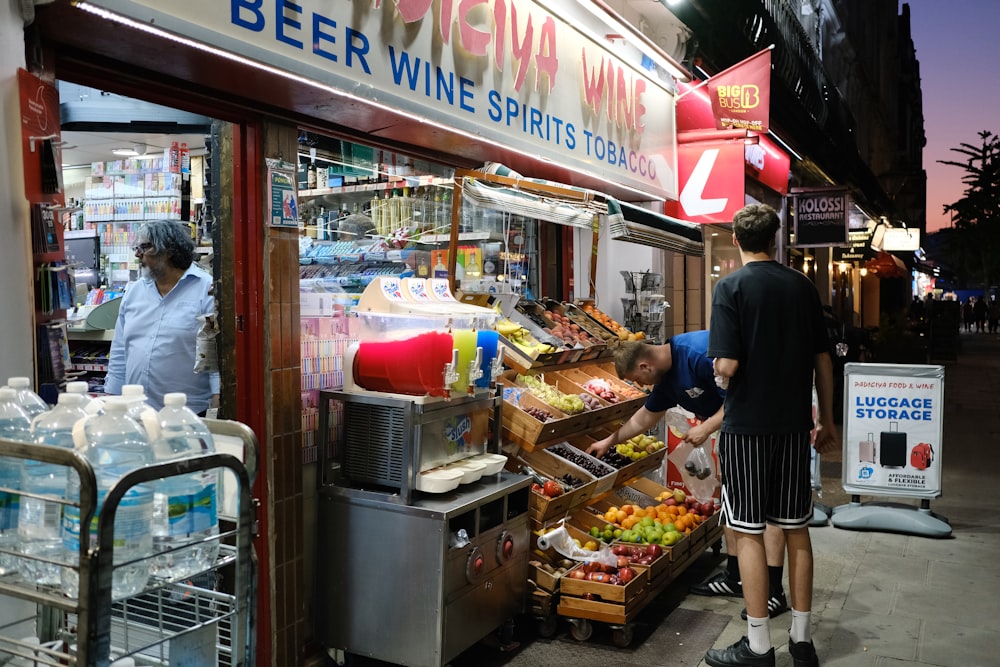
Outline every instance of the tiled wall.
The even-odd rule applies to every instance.
[[[264,233],[264,311],[262,315],[265,331],[265,399],[269,415],[266,453],[269,465],[268,496],[265,504],[268,515],[271,574],[273,665],[279,667],[304,664],[306,649],[312,638],[312,620],[307,618],[310,589],[306,581],[306,555],[304,545],[304,499],[302,477],[302,443],[301,428],[299,290],[298,279],[298,230],[267,227]],[[263,135],[263,157],[296,161],[298,128],[266,123]]]

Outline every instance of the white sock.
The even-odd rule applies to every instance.
[[[789,634],[791,641],[796,642],[807,642],[811,641],[811,633],[810,629],[811,615],[809,611],[803,612],[791,609],[792,616]]]
[[[760,655],[765,654],[771,649],[771,644],[769,626],[769,618],[766,616],[762,618],[756,618],[747,616],[748,628],[747,636],[750,648],[755,653]]]

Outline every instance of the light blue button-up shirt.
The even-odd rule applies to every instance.
[[[196,337],[201,325],[198,315],[214,314],[214,299],[209,293],[212,277],[192,263],[167,296],[161,296],[153,279],[143,277],[129,287],[122,299],[110,352],[105,388],[107,394],[120,394],[124,384],[139,384],[144,387],[148,403],[159,411],[163,406],[163,395],[172,392],[184,392],[187,396],[187,406],[196,413],[204,412],[210,405],[212,395],[219,393],[220,381],[218,372],[195,373]]]

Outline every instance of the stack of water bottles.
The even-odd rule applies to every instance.
[[[125,385],[122,397],[90,398],[85,383],[70,383],[52,410],[31,390],[28,378],[10,378],[0,392],[0,438],[75,450],[92,464],[97,480],[97,516],[111,488],[124,475],[140,467],[214,452],[214,441],[207,427],[186,405],[184,393],[168,394],[159,413],[148,405],[141,386]],[[149,586],[149,578],[177,581],[211,569],[219,553],[217,499],[218,469],[173,476],[129,488],[119,503],[114,522],[114,566],[111,597],[118,599],[139,594]],[[78,562],[82,537],[92,549],[96,544],[97,517],[88,528],[82,526],[79,506],[80,480],[74,468],[34,460],[0,457],[0,576],[17,574],[27,584],[61,587],[64,594],[75,599],[79,592],[78,570],[71,567]]]

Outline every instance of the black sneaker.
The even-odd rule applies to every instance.
[[[790,610],[783,590],[777,593],[772,593],[769,597],[767,602],[769,617],[774,618]],[[747,621],[747,612],[745,608],[741,611],[741,618]]]
[[[691,587],[690,591],[696,595],[711,596],[725,596],[742,597],[743,593],[741,584],[729,578],[728,573],[723,572],[699,584],[695,585]]]
[[[775,667],[775,655],[773,647],[764,654],[756,654],[750,649],[748,639],[744,636],[739,641],[724,649],[710,649],[706,654],[704,659],[706,663],[712,667]]]
[[[819,661],[812,641],[806,642],[794,642],[789,639],[789,652],[793,659],[793,663],[794,667],[819,667]]]

